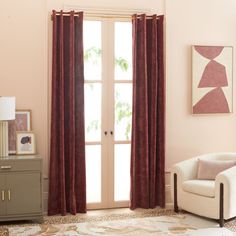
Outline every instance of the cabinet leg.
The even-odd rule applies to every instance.
[[[35,223],[36,222],[40,224],[44,223],[44,219],[43,216],[41,217],[37,217],[39,218],[35,219]]]

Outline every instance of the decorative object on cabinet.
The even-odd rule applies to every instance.
[[[0,97],[0,137],[1,135],[0,144],[0,156],[8,156],[8,122],[6,121],[10,120],[14,120],[15,118],[15,97]]]
[[[232,112],[232,102],[233,98],[232,93],[232,86],[233,54],[233,47],[229,46],[205,46],[194,45],[192,48],[192,104],[193,114],[221,113],[228,113]]]
[[[9,153],[12,154],[16,154],[16,131],[30,131],[32,127],[31,112],[31,110],[16,110],[16,116],[14,121],[10,121],[8,126],[9,134]]]
[[[31,131],[17,131],[16,134],[16,152],[18,155],[23,154],[35,154],[36,150],[35,140],[35,136],[33,132]]]
[[[3,158],[0,158],[0,197],[1,201],[0,208],[0,221],[21,220],[37,220],[42,222],[43,218],[42,193],[42,158],[36,155],[32,155],[30,156],[11,156]]]

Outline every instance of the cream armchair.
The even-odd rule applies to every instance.
[[[211,153],[209,154],[203,155],[192,158],[174,165],[171,171],[171,185],[172,197],[174,201],[174,209],[177,213],[179,208],[195,214],[206,217],[219,220],[220,227],[223,227],[224,221],[236,216],[236,166],[230,168],[219,173],[214,180],[197,180],[198,159],[215,160],[236,160],[236,153]]]

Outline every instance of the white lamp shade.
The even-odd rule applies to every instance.
[[[0,120],[14,120],[15,118],[15,97],[0,97]]]

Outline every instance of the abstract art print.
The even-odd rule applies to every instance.
[[[192,108],[193,114],[199,114],[222,113],[231,113],[233,105],[232,102],[233,98],[233,91],[232,87],[233,81],[233,48],[229,46],[205,46],[193,45],[192,48]]]
[[[16,154],[16,132],[19,131],[30,131],[31,129],[32,124],[31,119],[31,110],[16,110],[16,113],[15,120],[9,121],[8,124],[8,130],[9,148],[9,154]]]

